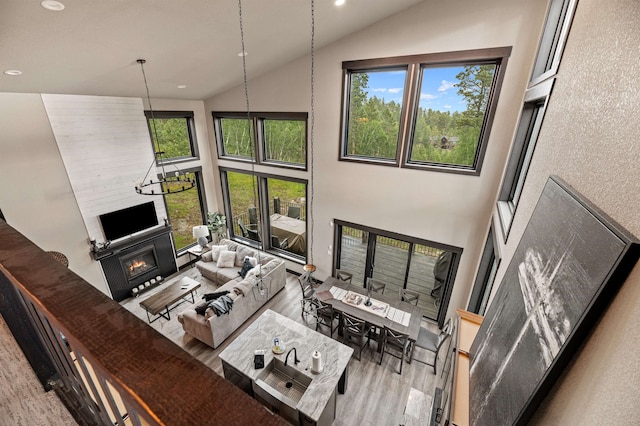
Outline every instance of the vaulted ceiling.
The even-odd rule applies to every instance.
[[[56,12],[43,8],[39,0],[0,0],[0,92],[46,93],[146,97],[138,59],[146,59],[145,69],[152,97],[178,99],[206,99],[242,83],[242,66],[239,10],[241,5],[247,69],[249,78],[271,70],[309,53],[311,44],[311,0],[85,0],[60,0],[66,8]],[[336,6],[333,0],[315,0],[316,48],[324,46],[416,4],[422,0],[347,0],[343,6]],[[17,77],[4,74],[8,70],[18,70],[23,73]]]

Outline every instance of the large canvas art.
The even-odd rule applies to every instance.
[[[577,348],[624,280],[637,260],[639,251],[638,240],[615,223],[560,179],[552,176],[545,187],[470,350],[470,419],[472,425],[501,425],[524,424],[531,416]]]

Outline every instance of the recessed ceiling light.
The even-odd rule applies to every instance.
[[[249,54],[245,51],[241,51],[243,52],[239,52],[237,55],[240,57],[245,57]]]
[[[61,11],[65,9],[65,5],[62,3],[58,1],[54,0],[44,0],[40,3],[42,7],[48,10],[55,11]]]
[[[188,86],[184,85],[178,85],[177,88],[182,89],[186,88]]]
[[[337,6],[341,6],[345,4],[345,0],[336,0],[334,4]]]
[[[22,71],[18,70],[7,70],[3,72],[6,75],[13,76],[17,76],[22,75]]]

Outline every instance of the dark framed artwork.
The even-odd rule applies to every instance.
[[[470,420],[472,425],[521,425],[527,422],[626,278],[638,259],[640,251],[639,241],[559,178],[552,175],[546,184],[470,350]]]

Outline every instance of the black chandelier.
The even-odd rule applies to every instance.
[[[158,149],[155,153],[155,157],[147,172],[142,180],[136,183],[135,190],[139,195],[163,195],[177,193],[189,190],[195,187],[196,182],[184,172],[180,170],[176,165],[171,165],[176,171],[170,170],[168,173],[165,167],[163,155],[166,153],[160,149],[160,140],[157,133],[156,123],[150,97],[146,76],[144,69],[145,59],[139,59],[136,61],[140,64],[144,80],[151,118],[151,124],[153,132]],[[161,171],[159,176],[155,179],[150,177],[151,171],[156,167],[156,163],[160,167]]]

